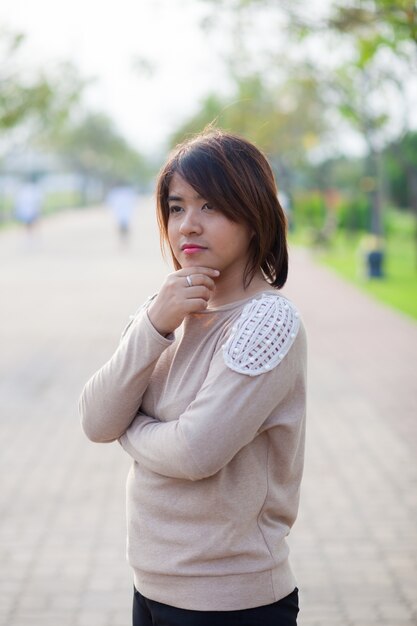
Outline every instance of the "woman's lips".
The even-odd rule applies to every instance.
[[[190,255],[204,251],[206,248],[200,246],[192,245],[187,245],[182,247],[183,254]]]

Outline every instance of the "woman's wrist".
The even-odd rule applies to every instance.
[[[165,338],[172,334],[173,331],[168,329],[164,326],[163,322],[160,321],[157,314],[156,315],[154,311],[152,311],[152,307],[147,311],[149,320],[156,331]]]

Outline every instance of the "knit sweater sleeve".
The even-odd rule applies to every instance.
[[[109,442],[118,439],[126,430],[136,415],[149,382],[150,377],[159,358],[164,351],[173,341],[173,335],[167,338],[159,334],[148,319],[147,310],[150,299],[133,317],[124,331],[118,348],[108,362],[92,376],[85,386],[80,397],[79,407],[83,429],[88,438],[95,442]]]
[[[224,345],[215,353],[205,381],[196,397],[176,421],[162,422],[150,416],[139,413],[119,441],[124,449],[140,464],[157,473],[175,478],[198,480],[215,474],[235,456],[239,450],[248,444],[264,429],[275,420],[279,419],[281,405],[284,413],[288,394],[297,393],[298,378],[303,367],[304,355],[303,333],[293,333],[285,354],[272,361],[268,370],[255,373],[251,370],[244,374],[239,364],[228,362],[227,353],[228,347],[241,332],[238,327]],[[262,334],[254,336],[261,349],[264,342]],[[281,336],[285,328],[280,328],[276,337]]]

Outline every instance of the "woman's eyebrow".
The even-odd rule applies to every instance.
[[[168,196],[168,202],[171,201],[177,201],[181,202],[184,201],[183,197],[179,196],[181,195],[174,194],[172,194]],[[203,197],[197,194],[194,196],[195,200],[203,200]]]

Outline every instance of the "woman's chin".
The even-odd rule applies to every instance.
[[[194,267],[197,265],[196,261],[191,258],[183,258],[179,260],[178,261],[182,269],[188,268],[190,267]]]

